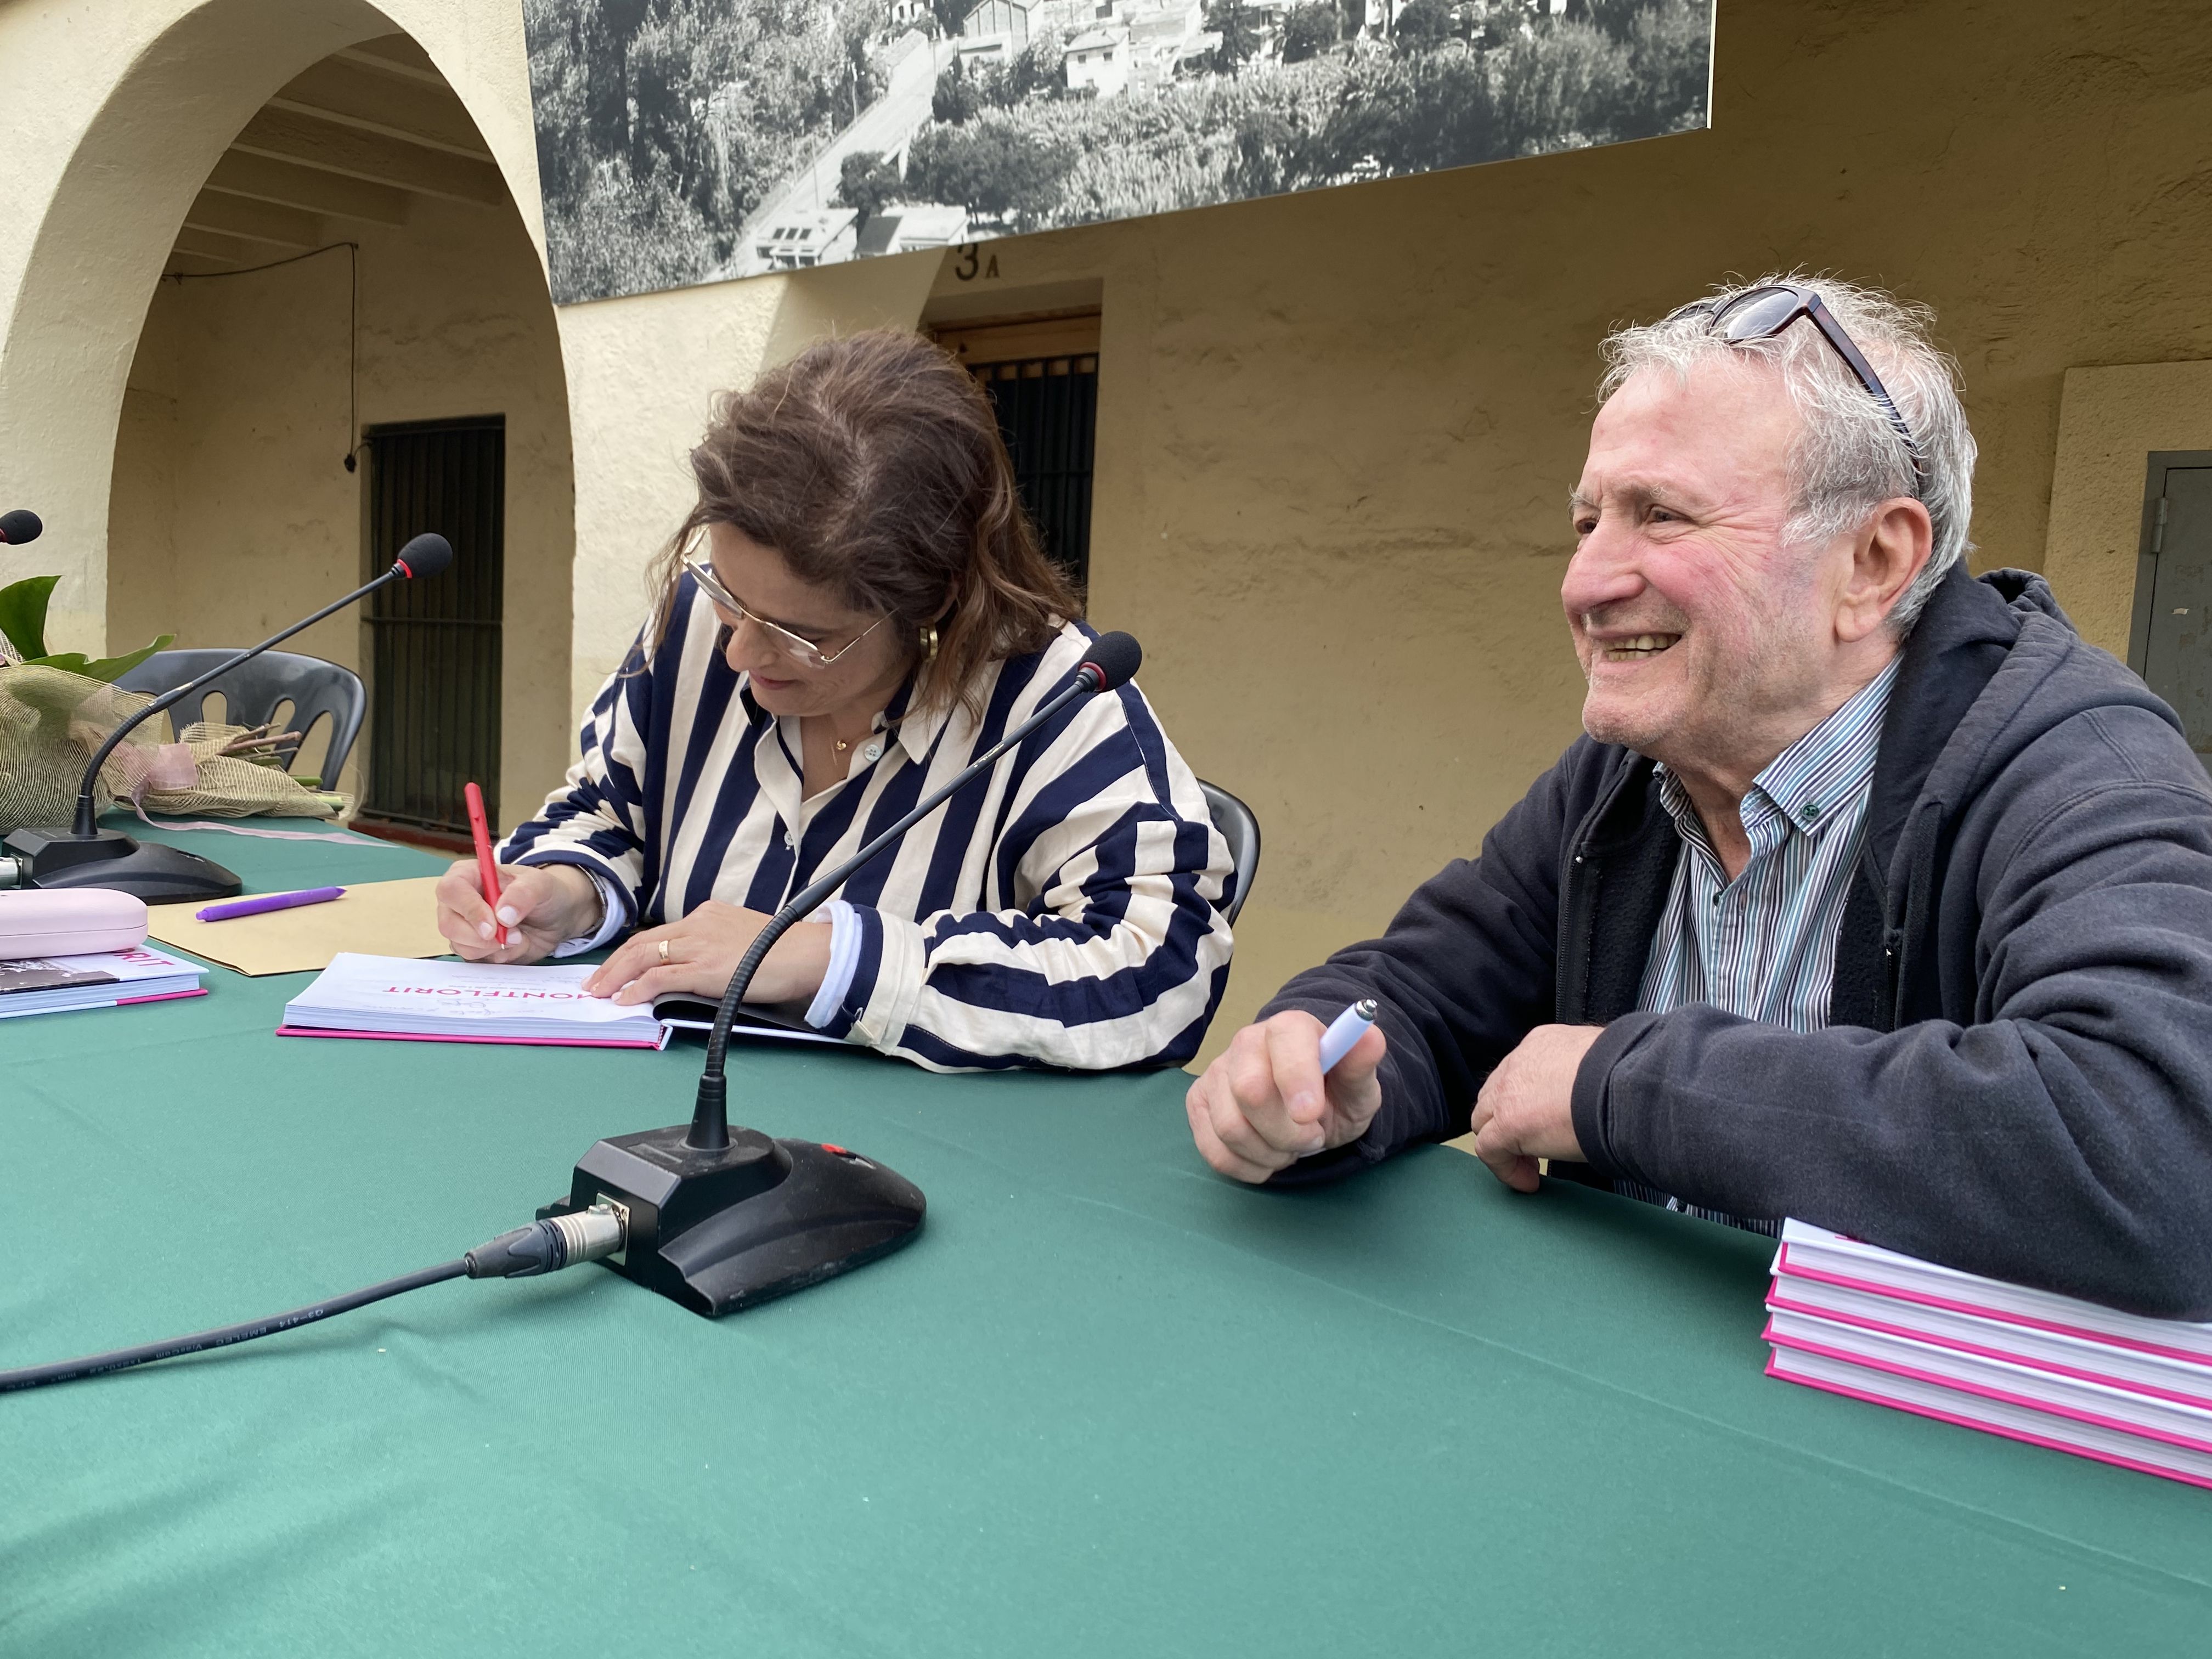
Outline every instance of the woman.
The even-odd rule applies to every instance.
[[[823,343],[722,401],[692,461],[700,498],[662,560],[653,618],[594,703],[568,785],[502,843],[499,920],[514,932],[499,946],[473,861],[456,864],[438,886],[440,929],[465,958],[516,963],[586,950],[636,927],[587,982],[592,993],[634,1005],[671,992],[716,1000],[758,928],[793,892],[854,851],[1069,682],[1093,635],[1073,621],[1079,602],[1035,542],[987,396],[952,357],[920,337],[883,331]],[[944,1070],[1037,1063],[1085,1068],[1178,1064],[1194,1054],[1227,976],[1229,858],[1191,774],[1133,685],[1076,702],[852,878],[831,905],[781,939],[751,982],[748,1000],[799,1005],[823,1031]]]

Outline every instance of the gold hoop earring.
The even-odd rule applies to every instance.
[[[925,665],[933,662],[939,652],[939,633],[933,625],[924,624],[920,630],[920,638],[922,649],[922,660]]]

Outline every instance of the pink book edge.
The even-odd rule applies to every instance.
[[[2212,1488],[2212,1480],[2158,1464],[2079,1445],[2021,1430],[1888,1397],[1828,1380],[1789,1374],[1777,1370],[1774,1357],[1771,1355],[1765,1373],[1774,1379],[2069,1454],[2204,1488]]]
[[[1856,1328],[1879,1332],[1954,1351],[1982,1356],[2142,1395],[2151,1395],[2202,1410],[2212,1411],[2212,1395],[2192,1395],[2170,1389],[1996,1347],[1983,1346],[1911,1327],[1890,1324],[1861,1316],[1792,1300],[1784,1292],[1784,1280],[1777,1278],[1770,1291],[1766,1304],[1770,1310],[1788,1311]]]
[[[667,1029],[664,1026],[659,1041],[612,1039],[522,1037],[511,1036],[454,1035],[450,1036],[278,1026],[276,1035],[289,1036],[530,1046],[577,1046],[635,1049],[660,1049],[667,1042]]]
[[[2043,1413],[2101,1427],[2142,1439],[2160,1442],[2204,1455],[2212,1455],[2212,1443],[2101,1415],[2092,1412],[2033,1398],[1796,1338],[1775,1337],[1771,1321],[1761,1339],[1778,1347],[1788,1347],[1936,1386],[1952,1393],[1994,1400]]]
[[[1820,1269],[1791,1264],[1784,1245],[1778,1265],[1780,1276],[1812,1279],[1895,1300],[1905,1301],[2121,1346],[2212,1368],[2212,1356],[2203,1352],[2154,1343],[2042,1318],[2014,1314],[1963,1301],[1899,1288]]]
[[[106,1006],[121,1006],[204,996],[210,994],[204,986],[191,989],[129,998],[119,999],[115,1004]]]

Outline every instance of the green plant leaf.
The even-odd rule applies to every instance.
[[[60,578],[56,574],[27,578],[0,588],[0,633],[4,633],[18,654],[27,659],[46,656],[43,629],[52,591]]]
[[[25,659],[24,665],[50,666],[83,677],[110,683],[167,646],[175,638],[173,634],[164,634],[149,644],[133,652],[116,657],[92,659],[82,653],[53,653]]]
[[[114,657],[90,660],[75,671],[88,678],[112,683],[155,653],[167,647],[174,639],[174,635],[165,633],[149,644],[128,653]]]

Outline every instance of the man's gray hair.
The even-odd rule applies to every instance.
[[[1710,313],[1677,313],[1652,324],[1618,329],[1606,339],[1600,403],[1610,398],[1632,375],[1662,366],[1682,376],[1698,361],[1753,355],[1777,364],[1802,423],[1790,457],[1793,500],[1784,537],[1793,544],[1823,541],[1860,526],[1878,503],[1899,496],[1917,496],[1928,509],[1934,530],[1930,557],[1889,615],[1899,634],[1908,629],[1947,571],[1967,551],[1976,445],[1961,404],[1956,362],[1930,342],[1933,313],[1881,291],[1794,272],[1715,289],[1711,302],[1717,307],[1741,293],[1783,282],[1810,287],[1872,365],[1911,433],[1925,469],[1924,486],[1916,477],[1911,455],[1883,410],[1810,320],[1799,320],[1772,338],[1733,345],[1709,327]]]

